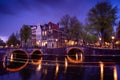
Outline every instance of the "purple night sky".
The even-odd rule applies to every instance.
[[[69,14],[71,16],[77,16],[77,17],[80,21],[84,23],[85,19],[86,19],[87,15],[88,12],[91,7],[95,6],[96,3],[102,1],[106,1],[104,0],[0,0],[0,38],[6,41],[9,35],[14,32],[14,33],[19,32],[19,31],[23,24],[27,24],[31,25],[33,24],[35,25],[40,24],[44,24],[49,22],[50,21],[54,23],[56,23],[60,21],[60,18],[66,14]],[[113,6],[117,5],[119,10],[118,15],[119,17],[120,15],[120,0],[106,0],[109,1]]]

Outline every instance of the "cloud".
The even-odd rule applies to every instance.
[[[9,0],[11,1],[7,0],[0,0],[0,13],[3,14],[11,14],[9,15],[14,14],[21,12],[23,10],[29,10],[34,7],[37,6],[41,6],[41,4],[48,3],[48,1],[47,0],[43,1],[45,0]],[[45,3],[45,1],[46,1],[46,2]]]
[[[22,11],[23,10],[28,10],[29,8],[29,2],[31,1],[27,0],[0,0],[0,12],[1,14],[5,14],[12,15],[13,13],[13,15],[18,13]]]
[[[0,36],[0,40],[1,38],[5,43],[8,39],[8,37],[7,36]]]

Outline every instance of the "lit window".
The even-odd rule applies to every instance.
[[[47,34],[46,30],[44,34],[45,34],[46,37]]]

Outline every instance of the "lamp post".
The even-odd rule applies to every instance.
[[[111,37],[112,41],[112,48],[114,48],[114,42],[115,36],[112,35]]]

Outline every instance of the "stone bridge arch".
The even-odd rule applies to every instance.
[[[37,65],[41,63],[42,61],[42,54],[43,54],[42,50],[38,49],[34,49],[36,50],[33,50],[30,56],[30,57],[32,64]]]
[[[20,50],[14,50],[7,52],[3,58],[3,66],[6,70],[11,71],[18,71],[22,69],[27,65],[29,61],[29,57],[26,51],[22,50],[18,49]]]
[[[73,63],[79,63],[83,62],[84,56],[83,50],[81,48],[77,47],[70,47],[66,49],[66,52],[68,61],[72,62]]]

